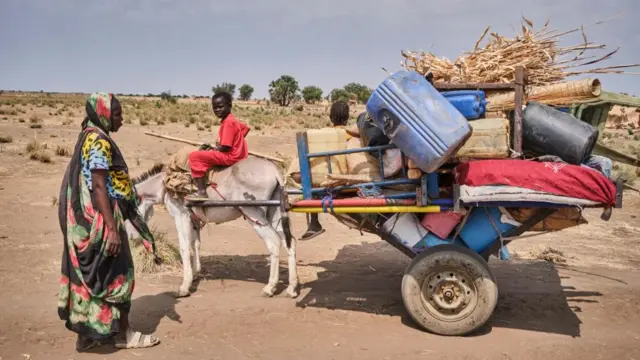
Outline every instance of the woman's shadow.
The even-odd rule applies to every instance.
[[[142,296],[133,300],[129,319],[133,330],[141,332],[143,334],[155,334],[160,322],[166,317],[172,321],[182,323],[181,317],[176,310],[177,299],[174,292],[166,292],[158,294]],[[99,346],[86,352],[88,353],[101,354],[111,354],[116,352],[121,349],[114,348],[112,339]]]

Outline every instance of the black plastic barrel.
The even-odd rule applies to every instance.
[[[556,155],[569,164],[579,165],[590,156],[598,138],[598,131],[591,125],[578,119],[567,113],[555,109],[549,106],[535,102],[529,102],[524,110],[523,121],[523,152],[539,155]]]
[[[357,126],[359,131],[361,143],[362,147],[369,147],[385,145],[389,144],[390,140],[376,124],[371,120],[366,112],[362,112],[357,119]]]

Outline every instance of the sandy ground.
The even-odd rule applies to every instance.
[[[24,151],[25,144],[35,136],[51,145],[74,145],[77,127],[48,124],[36,133],[23,123],[1,122],[0,132],[11,135],[15,142],[3,145],[0,154],[0,281],[0,359],[241,359],[420,359],[640,359],[640,280],[638,266],[640,259],[640,196],[625,192],[625,208],[614,212],[611,222],[600,221],[598,212],[588,212],[589,225],[515,243],[510,250],[519,257],[504,263],[492,258],[491,265],[499,281],[500,299],[492,320],[476,334],[465,338],[436,336],[417,329],[405,313],[400,295],[400,279],[410,259],[377,238],[348,229],[327,216],[321,218],[328,232],[312,241],[298,243],[299,276],[303,284],[301,296],[294,301],[281,294],[270,299],[259,296],[268,275],[266,248],[249,226],[242,221],[204,228],[202,249],[204,278],[192,297],[176,300],[172,295],[181,280],[178,272],[141,276],[137,282],[131,322],[137,330],[157,333],[163,343],[151,349],[117,351],[108,346],[97,349],[93,354],[75,354],[74,335],[65,329],[56,312],[62,240],[52,198],[56,196],[68,158],[54,157],[54,164],[42,164],[28,159]],[[182,145],[143,136],[144,127],[127,125],[115,137],[135,176]],[[260,152],[295,154],[294,131],[278,132],[249,137],[250,147]],[[193,139],[213,139],[213,134],[168,124],[153,130]],[[563,252],[567,263],[558,265],[531,258],[548,244]],[[169,216],[159,208],[151,222],[174,242],[178,239]],[[293,215],[295,235],[304,232],[304,216]],[[286,281],[285,258],[281,278]]]

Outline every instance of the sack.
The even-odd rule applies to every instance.
[[[381,129],[377,127],[369,116],[367,112],[363,112],[358,116],[357,121],[357,126],[359,131],[361,144],[362,147],[366,147],[379,146],[386,145],[390,143],[390,139],[383,133]]]
[[[194,151],[198,151],[198,147],[188,146],[182,148],[168,159],[168,160],[165,164],[165,178],[163,182],[167,193],[173,198],[178,199],[182,196],[188,195],[197,191],[197,187],[191,177],[189,161],[189,154]],[[207,171],[207,177],[209,184],[215,184],[215,176],[222,167],[213,167]]]
[[[560,208],[542,221],[537,224],[528,231],[556,231],[588,223],[586,219],[582,215],[580,209],[576,208]],[[515,221],[523,223],[536,213],[537,209],[531,208],[508,208],[507,210]]]
[[[401,150],[397,148],[392,148],[394,149],[389,149],[384,151],[383,158],[383,162],[384,174],[385,178],[387,178],[395,175],[401,171],[403,166],[402,159],[402,154]]]
[[[380,179],[380,169],[378,160],[369,154],[364,152],[360,152],[358,153],[353,153],[347,154],[347,163],[350,175],[364,175],[369,177],[372,181]],[[356,138],[352,138],[347,143],[347,149],[353,149],[360,148],[360,141]]]

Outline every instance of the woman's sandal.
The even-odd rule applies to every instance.
[[[147,348],[152,347],[160,343],[159,339],[153,335],[144,334],[144,335],[140,332],[130,332],[132,333],[127,333],[127,335],[124,339],[120,338],[116,339],[114,344],[115,348],[122,349]],[[133,334],[130,337],[129,334]]]
[[[85,352],[98,346],[102,344],[98,341],[84,338],[83,336],[78,335],[76,342],[76,351],[80,353]]]

